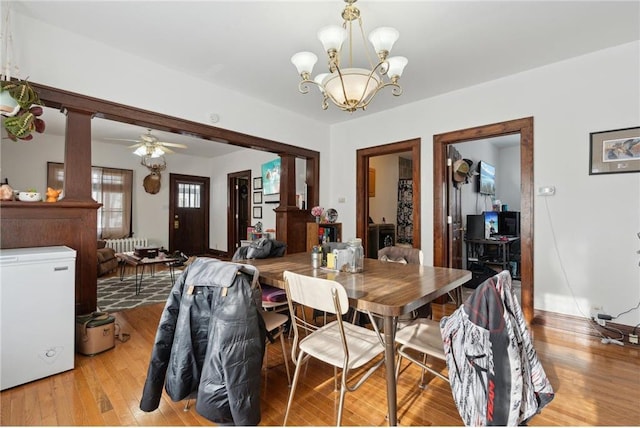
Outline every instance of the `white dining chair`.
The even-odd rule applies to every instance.
[[[433,357],[445,362],[444,346],[440,332],[440,328],[439,323],[431,319],[425,318],[418,318],[399,329],[396,333],[395,340],[398,345],[397,351],[398,359],[396,369],[396,381],[399,377],[402,360],[404,358],[417,365],[422,369],[420,385],[421,390],[425,388],[425,370],[448,382],[449,378],[429,364],[428,357]],[[419,354],[419,359],[415,355],[416,350]]]
[[[262,310],[261,314],[265,323],[265,328],[269,333],[270,337],[267,338],[267,348],[272,340],[279,338],[281,343],[281,347],[289,386],[291,385],[291,377],[288,362],[285,340],[285,326],[289,320],[288,316],[279,312],[273,311],[266,311]],[[264,363],[264,368],[268,370],[268,348],[265,352]]]
[[[342,315],[346,314],[349,306],[345,288],[335,281],[301,275],[285,270],[284,276],[294,335],[292,347],[292,358],[296,366],[283,424],[286,425],[303,363],[312,357],[333,366],[336,377],[334,381],[337,390],[337,377],[336,370],[340,367],[340,394],[336,425],[341,425],[345,394],[356,390],[384,363],[382,339],[378,330],[372,330],[342,321]],[[310,308],[337,315],[335,320],[319,327],[304,320],[294,309],[295,304]],[[373,362],[377,357],[381,357],[364,374],[350,376],[351,371]]]

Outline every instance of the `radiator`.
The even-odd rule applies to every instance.
[[[127,238],[123,239],[106,239],[106,247],[113,248],[116,252],[120,253],[127,252],[133,252],[136,247],[144,247],[148,246],[148,239],[144,238]]]

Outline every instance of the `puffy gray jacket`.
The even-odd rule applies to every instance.
[[[218,424],[257,425],[261,420],[260,406],[261,370],[265,347],[265,327],[259,311],[261,297],[257,282],[258,272],[253,266],[226,262],[207,258],[198,258],[187,268],[174,284],[159,323],[140,406],[143,411],[152,411],[158,408],[163,386],[172,401],[178,401],[197,394],[196,411],[206,418]]]

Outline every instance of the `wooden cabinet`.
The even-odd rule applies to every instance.
[[[328,242],[342,242],[342,227],[341,223],[320,223],[310,222],[307,223],[306,242],[306,250],[311,251],[314,245],[322,244],[323,239],[326,235]]]

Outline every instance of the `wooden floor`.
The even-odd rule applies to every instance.
[[[123,331],[132,335],[126,343],[117,342],[116,348],[93,357],[76,355],[74,370],[0,392],[0,424],[28,426],[44,425],[99,426],[145,425],[162,426],[214,425],[197,414],[194,408],[183,412],[184,402],[174,403],[164,394],[158,410],[147,414],[138,408],[151,350],[163,303],[115,313]],[[529,422],[535,426],[636,425],[640,424],[640,347],[605,345],[594,338],[534,325],[535,348],[556,392],[556,398]],[[411,365],[401,375],[398,386],[399,420],[400,425],[435,426],[462,425],[447,382],[430,376],[426,390],[418,390],[419,371]],[[301,378],[288,425],[311,426],[327,426],[335,424],[337,394],[333,389],[333,370],[312,360]],[[386,426],[385,372],[383,367],[359,390],[346,396],[343,425]],[[262,425],[282,425],[288,390],[279,341],[268,347],[268,369],[263,371],[262,404]],[[435,305],[434,315],[436,319],[453,310],[453,305]]]

